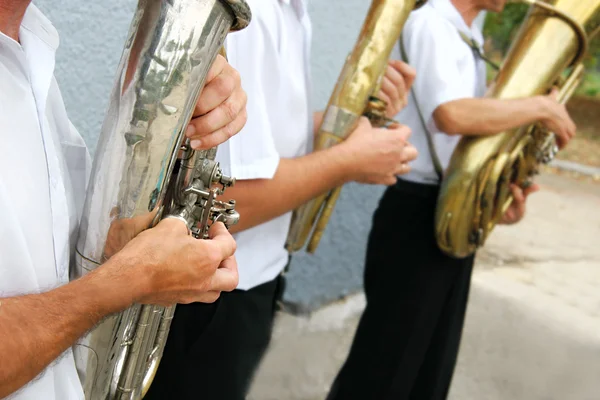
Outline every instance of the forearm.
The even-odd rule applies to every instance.
[[[343,146],[334,146],[332,148],[312,153],[305,156],[292,159],[281,159],[277,170],[273,179],[247,180],[238,181],[235,186],[229,189],[227,193],[236,200],[236,208],[240,213],[240,222],[232,228],[232,232],[239,232],[261,224],[295,209],[301,205],[333,188],[340,186],[350,180],[349,158],[345,153]]]
[[[452,101],[442,105],[435,110],[433,116],[437,126],[440,130],[448,134],[459,134],[469,136],[482,136],[493,135],[503,131],[534,123],[546,117],[545,111],[540,97],[506,100],[482,98],[463,99]]]
[[[0,363],[0,398],[4,398],[29,382],[105,316],[127,307],[132,301],[132,297],[136,291],[130,280],[125,279],[115,282],[104,267],[84,277],[71,283],[45,293],[20,296],[0,299],[0,353],[5,362]]]

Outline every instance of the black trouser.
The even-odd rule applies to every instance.
[[[336,379],[328,399],[333,400],[365,399],[421,400],[446,399],[457,356],[468,296],[473,258],[455,259],[444,255],[437,246],[434,236],[434,217],[438,187],[401,181],[386,191],[374,216],[367,249],[364,283],[367,305],[358,327],[349,356]]]
[[[243,400],[248,392],[255,371],[270,342],[276,306],[283,292],[284,278],[280,277],[247,291],[237,290],[230,293],[222,293],[220,298],[213,304],[196,303],[177,306],[164,354],[152,386],[144,400],[171,400]]]

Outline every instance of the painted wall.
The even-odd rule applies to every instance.
[[[39,0],[36,4],[49,16],[61,34],[61,43],[58,54],[56,76],[61,86],[69,114],[93,152],[106,106],[114,74],[136,1],[130,0],[109,0],[82,2],[78,0]],[[285,300],[298,304],[300,309],[311,308],[359,290],[361,286],[364,252],[372,213],[382,192],[382,187],[351,185],[345,187],[325,236],[315,256],[300,254],[293,258]],[[314,28],[313,52],[314,106],[320,108],[324,107],[347,54],[353,45],[370,2],[362,0],[312,0],[310,7]]]

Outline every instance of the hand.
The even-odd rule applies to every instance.
[[[340,144],[347,153],[344,158],[348,163],[349,179],[360,183],[392,185],[396,183],[396,176],[410,172],[410,167],[406,164],[417,157],[417,150],[407,142],[411,132],[408,127],[400,125],[393,125],[388,128],[373,128],[366,117],[362,117],[357,127],[347,140]]]
[[[247,100],[246,92],[242,89],[240,75],[226,60],[223,56],[218,55],[207,76],[206,84],[200,95],[194,111],[192,119],[186,130],[186,136],[191,139],[191,146],[196,150],[209,149],[222,143],[239,132],[244,126],[247,120],[246,106]]]
[[[526,200],[529,195],[540,190],[539,185],[534,184],[525,189],[520,188],[517,184],[511,184],[511,188],[513,199],[511,204],[505,213],[499,224],[504,224],[508,225],[517,223],[523,218],[526,210]]]
[[[576,126],[568,113],[565,105],[561,104],[557,101],[558,97],[558,91],[555,87],[549,95],[541,97],[543,107],[546,117],[541,120],[541,123],[549,130],[555,134],[559,148],[563,149],[576,134]]]
[[[393,119],[408,103],[408,95],[416,76],[416,70],[404,62],[399,60],[391,60],[388,64],[382,82],[381,90],[377,97],[387,102],[386,116]]]
[[[143,214],[130,218],[118,218],[119,212],[119,208],[114,208],[111,213],[112,216],[116,218],[112,221],[108,231],[107,238],[104,249],[104,260],[108,259],[118,252],[128,243],[140,233],[150,227],[157,213],[157,210]]]
[[[222,291],[230,291],[236,288],[238,283],[237,263],[233,255],[236,249],[236,243],[222,223],[214,223],[209,232],[210,240],[198,240],[189,235],[185,224],[179,220],[167,218],[151,229],[145,230],[128,243],[121,251],[113,256],[110,265],[115,265],[121,270],[124,266],[135,269],[132,273],[146,284],[140,295],[135,299],[136,303],[167,305],[178,303],[204,302],[209,303],[216,301]]]

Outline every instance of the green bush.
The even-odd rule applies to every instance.
[[[487,39],[486,44],[486,50],[492,59],[499,62],[507,53],[520,25],[526,16],[529,6],[524,4],[508,4],[502,13],[488,13],[486,19],[484,29],[484,35]],[[587,71],[584,81],[578,90],[579,94],[590,96],[596,96],[600,95],[600,71],[598,67],[598,60],[600,57],[600,34],[590,42],[590,49],[585,61]],[[488,77],[494,76],[491,72],[488,72]]]

